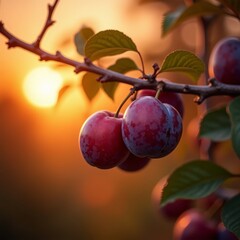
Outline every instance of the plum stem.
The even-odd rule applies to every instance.
[[[120,112],[123,106],[131,96],[135,93],[136,89],[135,88],[131,88],[129,93],[128,94],[124,99],[118,108],[114,116],[116,118],[118,118]]]
[[[161,81],[158,85],[157,90],[155,97],[157,99],[158,99],[160,95],[163,90],[163,84]]]

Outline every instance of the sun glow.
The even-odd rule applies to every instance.
[[[50,68],[46,67],[39,67],[30,71],[26,76],[24,80],[23,87],[23,91],[25,96],[30,103],[36,106],[45,108],[54,106],[56,104],[58,96],[58,92],[61,87],[63,83],[63,79],[61,75],[57,72]]]

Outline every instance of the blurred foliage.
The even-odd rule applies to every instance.
[[[66,84],[58,95],[61,100],[57,110],[53,113],[46,112],[42,113],[30,107],[23,101],[18,101],[15,96],[0,96],[0,129],[1,133],[0,152],[1,189],[0,198],[0,238],[4,240],[34,239],[39,240],[64,239],[62,240],[89,239],[141,240],[150,239],[171,239],[173,222],[167,220],[158,215],[152,207],[150,198],[152,189],[162,176],[170,173],[187,161],[199,157],[198,147],[195,143],[197,139],[192,139],[190,133],[184,131],[182,140],[178,148],[169,156],[163,159],[154,161],[145,169],[133,175],[122,172],[116,169],[102,172],[85,165],[79,155],[78,147],[76,143],[79,129],[88,115],[100,108],[107,108],[114,111],[125,92],[129,90],[128,87],[114,85],[102,87],[111,99],[115,99],[114,103],[103,94],[97,83],[94,92],[88,92],[88,97],[95,100],[82,105],[83,97],[69,95],[65,98],[61,98],[67,93],[74,91],[72,84]],[[199,54],[198,50],[202,48],[200,35],[198,22],[194,21],[194,28],[176,27],[164,40],[160,38],[159,22],[165,13],[159,8],[159,19],[155,18],[152,45],[141,47],[147,71],[149,71],[148,65],[152,66],[153,61],[162,62],[168,53],[176,49],[185,49]],[[219,154],[215,153],[222,165],[238,171],[239,167],[238,160],[231,147],[228,143],[220,143]],[[209,48],[224,35],[232,34],[232,31],[220,15],[212,26],[209,38]],[[183,122],[186,130],[191,119],[200,113],[202,108],[193,103],[193,96],[183,96],[186,112]],[[137,0],[134,9],[135,14],[141,9],[146,7],[142,4],[164,2],[169,8],[174,10],[185,4],[182,0],[163,1],[159,0]],[[185,77],[178,74],[165,72],[163,76],[176,82],[189,82]],[[75,42],[85,42],[94,32],[90,31],[82,36],[79,32],[75,35]],[[230,99],[215,97],[209,101],[209,105],[215,105]],[[73,43],[69,40],[69,29],[67,29],[66,40],[60,43],[66,47]],[[126,71],[133,70],[137,67],[131,61],[131,68]],[[77,88],[84,89],[84,80],[81,85],[77,84]],[[105,64],[111,69],[115,64]],[[83,47],[76,50],[82,54]],[[232,207],[230,202],[225,211]],[[193,39],[197,40],[192,44],[188,43]],[[221,3],[231,4],[230,0]],[[141,11],[141,18],[146,17]],[[81,83],[82,75],[79,80]]]

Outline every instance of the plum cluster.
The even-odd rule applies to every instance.
[[[157,99],[155,96],[157,91],[153,90],[141,90],[134,101],[129,105],[124,114],[118,114],[117,118],[115,114],[108,111],[99,111],[90,116],[85,122],[80,130],[79,139],[80,149],[84,159],[91,165],[101,169],[107,169],[117,167],[126,171],[136,171],[141,169],[147,165],[152,158],[161,158],[169,154],[175,149],[179,142],[182,134],[183,103],[180,95],[176,93],[161,93]]]
[[[160,206],[160,199],[161,201],[163,187],[166,185],[167,177],[162,177],[153,189],[151,198],[153,206],[158,215],[163,218],[169,221],[173,222],[173,240],[237,240],[237,238],[234,234],[227,230],[221,221],[221,208],[223,200],[219,198],[215,193],[207,197],[195,200],[185,199],[179,199],[169,203],[163,206]]]

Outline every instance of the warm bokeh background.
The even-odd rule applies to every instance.
[[[126,173],[118,169],[102,170],[91,167],[82,159],[78,146],[78,134],[83,121],[94,111],[104,109],[115,111],[121,100],[123,95],[127,93],[129,86],[120,86],[116,94],[115,103],[111,100],[101,91],[90,104],[79,84],[79,76],[75,75],[71,68],[57,68],[66,82],[77,85],[67,92],[57,108],[40,108],[29,103],[23,94],[22,87],[26,75],[33,69],[40,66],[54,67],[54,63],[46,62],[39,62],[38,57],[21,49],[15,49],[7,50],[4,37],[0,36],[0,177],[0,239],[54,239],[73,240],[77,239],[92,240],[112,239],[119,240],[171,239],[171,233],[172,223],[158,215],[151,202],[151,193],[154,186],[160,179],[182,163],[198,156],[185,131],[178,148],[169,156],[162,159],[152,161],[145,169],[135,173]],[[162,39],[160,29],[163,13],[181,4],[181,0],[170,1],[172,6],[162,2],[143,5],[138,5],[136,0],[87,0],[60,0],[53,17],[56,21],[55,25],[49,29],[42,44],[43,48],[52,53],[59,49],[66,55],[75,59],[82,60],[77,54],[73,42],[73,36],[82,25],[88,25],[98,31],[108,29],[117,29],[125,33],[133,39],[146,60],[146,65],[149,73],[154,62],[161,62],[164,56],[172,50],[179,48],[196,51],[199,40],[200,29],[196,21],[190,21],[166,37]],[[28,42],[33,42],[45,22],[47,11],[47,4],[54,2],[49,0],[0,0],[0,19],[4,22],[7,29],[22,39]],[[190,120],[198,111],[192,96],[183,96],[186,106],[184,128],[186,129]],[[172,81],[180,82],[190,82],[182,76],[168,74],[163,77],[170,77]]]

